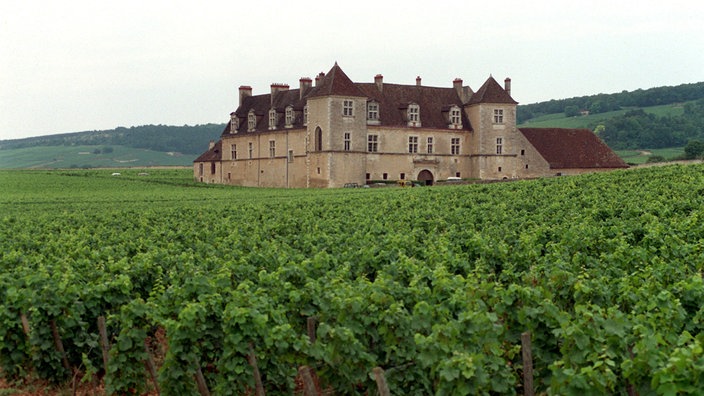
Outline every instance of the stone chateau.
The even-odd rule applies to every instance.
[[[239,104],[218,141],[211,143],[209,149],[194,161],[194,178],[200,182],[265,187],[341,187],[348,183],[366,184],[376,181],[412,180],[431,186],[435,181],[451,178],[466,178],[490,180],[544,177],[626,168],[626,164],[595,135],[587,129],[516,128],[516,102],[511,95],[511,80],[506,77],[503,87],[491,76],[476,92],[457,78],[449,88],[423,86],[419,76],[414,85],[388,84],[379,73],[371,82],[354,83],[336,63],[327,74],[321,72],[315,79],[301,78],[297,90],[285,84],[272,84],[270,93],[254,96],[250,86],[239,87]]]

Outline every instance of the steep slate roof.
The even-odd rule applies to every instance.
[[[462,102],[454,88],[442,88],[412,85],[389,84],[384,83],[381,92],[375,83],[356,83],[357,86],[368,99],[379,103],[379,115],[380,125],[405,127],[407,123],[405,116],[408,105],[412,103],[419,105],[420,111],[419,117],[422,128],[429,128],[448,129],[447,113],[454,104],[462,109]],[[462,130],[472,130],[471,125],[464,111],[462,111]]]
[[[218,140],[212,148],[202,154],[192,162],[204,162],[221,161],[222,157],[222,141]]]
[[[519,130],[538,151],[543,158],[549,163],[551,169],[584,168],[627,168],[626,163],[619,157],[600,139],[591,131],[586,129],[540,128],[520,128]]]
[[[518,104],[499,84],[491,75],[487,80],[471,97],[467,104],[489,103],[500,104]]]
[[[330,70],[309,94],[309,97],[313,97],[333,95],[359,97],[364,97],[365,96],[341,69],[336,62],[334,66]]]

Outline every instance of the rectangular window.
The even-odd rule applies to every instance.
[[[522,148],[521,153],[522,156],[525,155],[525,150],[523,149]]]
[[[216,164],[215,162],[211,162],[211,174],[215,174],[216,172]]]
[[[414,104],[410,104],[408,108],[408,118],[409,122],[418,122],[419,120],[419,106]]]
[[[454,155],[459,155],[460,153],[460,138],[452,138],[451,141],[451,154]]]
[[[367,109],[368,113],[367,118],[369,120],[378,120],[379,118],[379,107],[378,103],[374,102],[369,102],[367,105]]]
[[[204,172],[204,165],[205,164],[201,163],[199,165],[199,176],[203,176]]]
[[[405,180],[405,173],[400,173],[400,180]]]
[[[411,153],[417,153],[418,151],[418,137],[416,136],[409,136],[408,141],[408,152]]]
[[[288,150],[288,162],[291,163],[293,162],[294,158],[294,154],[293,150]]]
[[[303,109],[303,124],[304,126],[308,124],[308,107],[306,104]]]
[[[256,127],[256,116],[254,112],[252,110],[248,115],[248,131],[254,131]]]
[[[460,172],[456,172],[455,176],[459,178],[460,176],[461,178],[461,173]]]
[[[387,173],[383,173],[382,175],[382,179],[385,180],[389,179],[388,178],[388,174]]]
[[[293,109],[290,107],[289,106],[286,110],[285,117],[285,123],[286,127],[291,127],[293,123]]]
[[[459,109],[457,108],[452,108],[450,112],[450,122],[453,126],[457,126],[461,125],[461,113]]]
[[[368,152],[378,152],[378,135],[373,134],[369,134],[371,135],[368,135]]]
[[[270,140],[269,143],[269,156],[270,158],[274,158],[276,154],[275,143],[275,141],[274,140]]]
[[[253,144],[254,143],[250,142],[248,144],[248,155],[249,159],[252,159],[253,157]]]
[[[427,154],[433,154],[434,150],[434,138],[432,137],[428,137],[427,140]]]
[[[343,138],[344,147],[344,151],[350,151],[351,149],[351,133],[349,132],[345,132]]]
[[[365,176],[366,180],[370,180],[371,176],[371,175],[370,173],[366,173],[366,174]]]
[[[353,101],[351,100],[343,100],[343,116],[353,116]]]
[[[269,129],[276,129],[277,123],[277,115],[276,111],[272,109],[272,110],[269,111]]]
[[[499,123],[503,123],[503,115],[504,117],[503,109],[494,109],[494,123],[501,124]]]
[[[503,138],[499,137],[497,138],[496,139],[496,153],[497,155],[501,155],[503,150],[502,149],[502,139]]]
[[[237,158],[237,148],[236,144],[232,144],[231,147],[231,158],[232,160],[236,160]]]

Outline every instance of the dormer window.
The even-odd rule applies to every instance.
[[[285,127],[287,128],[291,128],[293,124],[294,116],[293,106],[287,106],[285,112]]]
[[[375,121],[379,120],[379,106],[378,102],[377,102],[372,101],[367,103],[367,120],[371,121]]]
[[[343,116],[348,117],[349,117],[353,116],[354,102],[351,100],[345,99],[347,100],[343,100]]]
[[[234,111],[233,113],[231,113],[230,129],[230,133],[233,134],[237,133],[237,131],[239,127],[239,118],[235,115]]]
[[[307,126],[308,122],[308,107],[306,104],[303,109],[303,125],[306,126]]]
[[[420,120],[419,116],[420,112],[420,108],[418,104],[413,103],[409,105],[407,110],[408,126],[414,126],[418,127],[422,125],[420,125]]]
[[[269,112],[269,130],[271,130],[276,129],[277,123],[277,113],[275,109],[271,109]]]
[[[248,114],[248,132],[251,132],[255,130],[256,126],[256,116],[253,109]]]
[[[457,106],[452,106],[450,109],[449,118],[450,124],[450,128],[457,129],[461,129],[462,127],[461,115],[461,111],[459,107]]]

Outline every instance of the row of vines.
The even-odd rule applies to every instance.
[[[262,190],[192,185],[170,175],[110,178],[109,172],[0,172],[0,369],[7,381],[35,377],[62,384],[81,371],[85,380],[103,379],[107,394],[147,393],[157,382],[163,395],[199,394],[198,375],[215,395],[251,395],[257,384],[250,358],[255,357],[266,394],[291,394],[300,389],[297,379],[299,366],[311,366],[324,389],[339,395],[375,394],[374,367],[383,367],[391,394],[417,395],[522,394],[521,333],[531,332],[534,384],[537,394],[702,394],[704,383],[704,166],[672,166],[631,171],[496,184],[406,189]],[[110,359],[104,370],[98,322],[105,317]],[[155,379],[151,381],[143,363],[150,353],[158,355]],[[55,332],[59,334],[64,352],[57,351]],[[313,337],[307,332],[312,319],[316,324]]]

